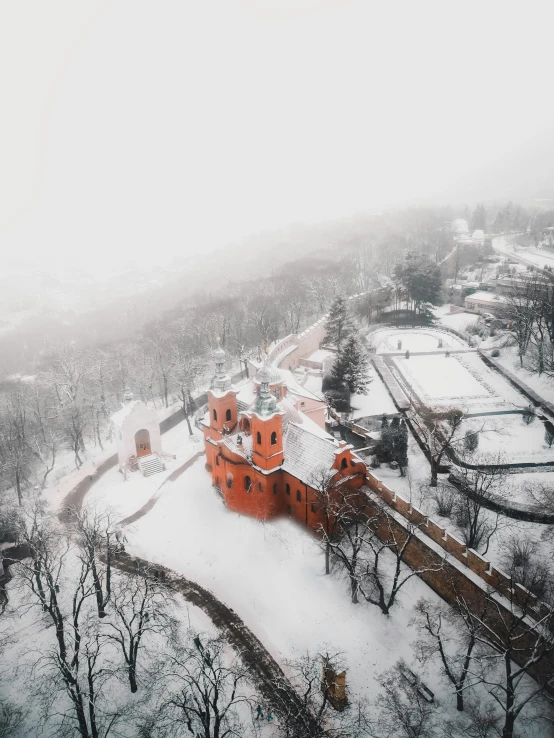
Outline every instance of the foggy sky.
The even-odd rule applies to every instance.
[[[69,260],[103,270],[112,258],[152,261],[172,255],[217,248],[254,232],[298,221],[314,222],[405,203],[451,198],[459,201],[544,194],[551,165],[552,141],[554,98],[551,92],[552,51],[550,5],[545,2],[384,2],[337,0],[187,0],[91,2],[1,2],[0,8],[0,245],[7,258],[56,267]]]

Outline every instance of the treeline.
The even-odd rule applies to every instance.
[[[0,387],[0,489],[15,489],[19,500],[30,487],[45,486],[61,456],[70,452],[72,460],[78,468],[85,458],[87,447],[102,448],[111,441],[110,416],[119,406],[125,387],[129,386],[137,399],[167,406],[178,397],[186,414],[190,413],[194,388],[211,369],[209,353],[218,338],[236,368],[250,354],[256,354],[279,337],[302,330],[328,311],[337,295],[367,294],[355,306],[357,317],[371,320],[396,299],[421,304],[421,299],[434,299],[411,269],[425,278],[436,271],[435,265],[451,250],[452,238],[445,224],[452,211],[423,209],[386,214],[360,224],[359,231],[350,228],[348,238],[325,244],[307,258],[301,257],[289,263],[280,263],[280,249],[274,249],[274,263],[268,262],[265,250],[266,275],[228,284],[218,277],[210,292],[198,294],[191,285],[191,294],[176,308],[152,319],[151,323],[118,341],[91,346],[84,340],[49,347],[38,355],[31,376],[4,382]],[[395,268],[408,252],[402,277]]]

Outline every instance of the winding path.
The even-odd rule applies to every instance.
[[[172,589],[207,614],[214,624],[226,637],[248,669],[260,692],[276,714],[295,716],[298,726],[306,738],[318,735],[315,720],[305,708],[300,698],[276,661],[233,609],[227,606],[212,593],[195,582],[167,568],[137,557],[132,557],[125,553],[119,553],[112,560],[112,565],[120,571],[152,577],[164,582]]]
[[[293,716],[300,733],[307,738],[318,735],[314,718],[305,708],[300,698],[277,662],[239,616],[212,593],[197,583],[163,566],[120,552],[112,560],[112,565],[120,571],[128,573],[139,573],[145,576],[153,576],[163,581],[187,601],[200,608],[225,635],[248,669],[258,689],[276,714]],[[81,480],[64,498],[58,517],[62,524],[67,525],[70,519],[70,511],[81,510],[85,498],[95,481],[118,463],[116,454],[98,466],[95,475]],[[121,521],[120,525],[127,525],[142,517],[153,507],[157,500],[155,495],[137,512]],[[204,451],[200,451],[172,472],[162,485],[177,478],[197,460]],[[161,425],[163,434],[183,419],[182,410],[171,416]]]

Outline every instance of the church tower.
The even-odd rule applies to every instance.
[[[225,351],[220,347],[218,338],[218,345],[213,354],[215,365],[215,373],[208,391],[208,402],[209,424],[204,423],[204,435],[206,451],[206,465],[210,470],[214,467],[218,450],[217,441],[221,439],[224,433],[232,431],[237,422],[237,402],[236,398],[237,392],[232,388],[230,376],[225,372]]]
[[[256,376],[256,381],[260,386],[258,396],[251,414],[252,454],[252,462],[265,471],[270,471],[276,469],[282,464],[284,459],[283,450],[283,437],[282,414],[278,409],[275,397],[270,391],[271,368],[266,360]]]

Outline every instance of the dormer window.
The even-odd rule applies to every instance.
[[[227,409],[226,412],[226,421],[231,421],[232,414],[231,413],[231,409]]]
[[[347,459],[345,458],[343,458],[341,462],[341,469],[346,469],[348,464]]]

